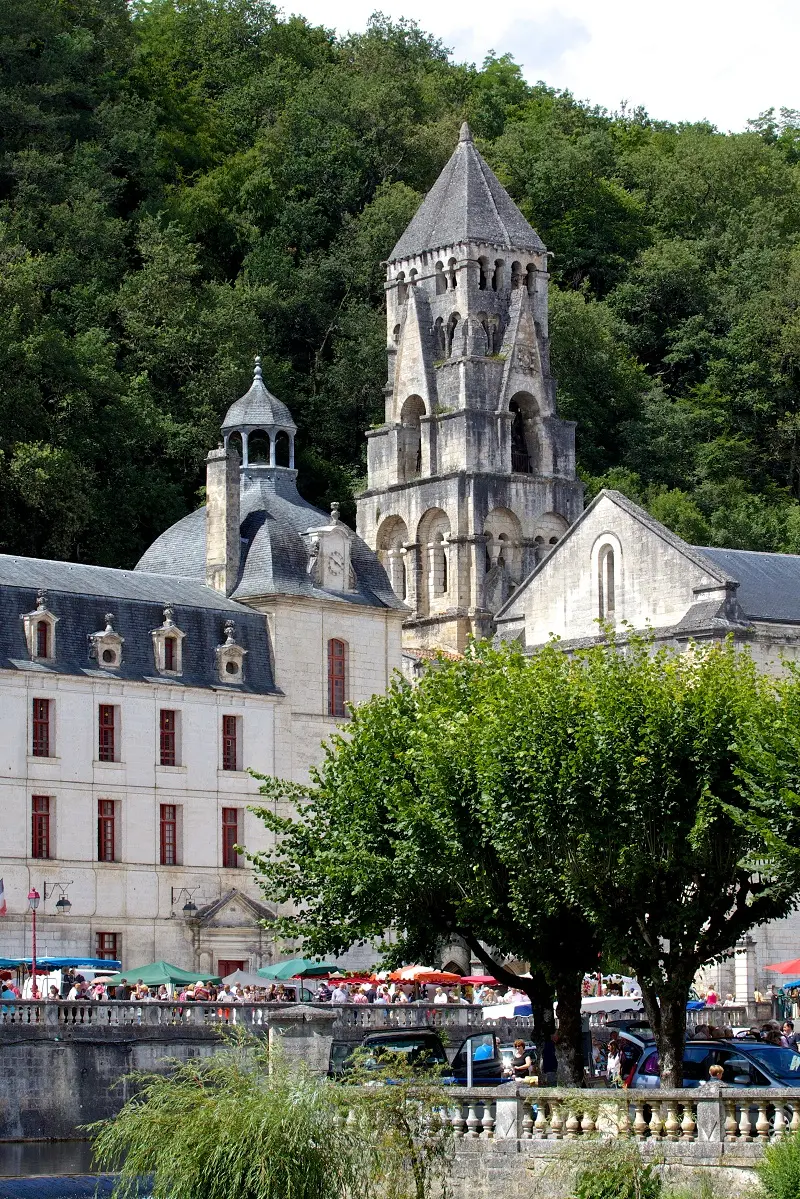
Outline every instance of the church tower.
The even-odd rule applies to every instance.
[[[382,560],[396,593],[412,611],[404,626],[405,646],[462,651],[469,637],[492,634],[494,613],[583,510],[583,489],[575,474],[574,424],[557,418],[554,383],[549,367],[547,250],[477,150],[465,122],[456,150],[390,255],[386,280],[388,373],[384,424],[368,433],[368,486],[358,499],[358,532]]]

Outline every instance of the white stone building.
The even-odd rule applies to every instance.
[[[257,364],[253,386],[230,410],[223,426],[225,445],[207,457],[207,505],[163,533],[132,571],[0,555],[0,828],[0,868],[9,914],[0,920],[0,958],[31,954],[27,893],[34,887],[43,896],[38,915],[38,954],[119,957],[127,967],[162,958],[202,974],[268,963],[275,948],[257,921],[268,911],[233,845],[261,848],[268,834],[246,807],[258,798],[258,784],[248,771],[302,781],[321,756],[320,745],[346,716],[346,705],[385,690],[400,661],[401,623],[405,613],[374,554],[337,517],[319,512],[298,496],[293,458],[294,425],[287,408],[267,391]],[[72,906],[67,916],[56,905],[64,895]]]

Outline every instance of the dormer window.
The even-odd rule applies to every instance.
[[[32,660],[49,661],[55,657],[55,628],[58,618],[48,610],[46,592],[38,591],[36,599],[36,609],[22,616],[28,652]]]
[[[231,620],[225,623],[224,630],[224,643],[216,648],[217,669],[219,678],[222,683],[237,685],[243,682],[244,657],[248,651],[236,643],[235,622]]]
[[[110,670],[119,668],[122,661],[122,647],[125,639],[113,628],[114,613],[106,613],[104,617],[106,627],[101,631],[88,635],[89,645],[89,656],[96,661],[99,667]]]
[[[162,625],[151,632],[156,670],[161,674],[178,676],[182,674],[183,665],[182,660],[183,640],[186,634],[175,624],[174,611],[170,606],[163,610],[164,621]]]

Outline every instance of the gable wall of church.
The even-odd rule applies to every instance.
[[[599,561],[601,548],[607,545],[614,553],[614,619],[618,623],[624,620],[639,629],[649,623],[655,627],[668,627],[678,622],[695,600],[693,588],[712,585],[716,581],[659,536],[606,498],[566,539],[532,580],[521,590],[512,606],[497,623],[501,637],[515,637],[523,628],[527,646],[545,643],[551,635],[572,639],[597,636],[600,613]]]

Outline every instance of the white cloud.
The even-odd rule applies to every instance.
[[[800,76],[796,64],[800,33],[800,7],[795,0],[764,0],[757,6],[743,0],[674,0],[656,5],[650,0],[561,0],[555,7],[551,0],[507,0],[493,9],[485,0],[441,0],[434,6],[424,0],[339,0],[334,7],[327,0],[285,0],[285,8],[344,33],[363,29],[376,6],[392,18],[409,17],[453,47],[456,59],[480,62],[489,51],[508,52],[523,65],[527,79],[569,89],[578,97],[615,110],[624,99],[630,106],[641,104],[656,118],[671,120],[709,119],[724,129],[742,129],[747,119],[771,106],[800,108]]]

